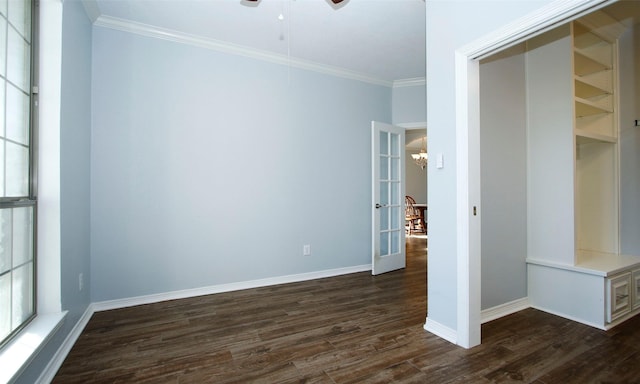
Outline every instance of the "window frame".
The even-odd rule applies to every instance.
[[[38,116],[39,52],[39,0],[29,0],[30,6],[30,35],[29,58],[30,70],[28,89],[29,89],[28,134],[29,141],[28,146],[29,150],[28,157],[27,196],[0,197],[0,209],[6,209],[32,207],[31,237],[30,241],[32,249],[31,294],[32,313],[17,327],[13,330],[0,341],[0,349],[13,341],[20,333],[26,327],[38,316],[38,291],[37,224],[38,213],[37,195],[38,165]],[[7,26],[9,22],[9,16],[6,15]],[[16,270],[11,266],[10,271]],[[4,49],[9,50],[6,44]],[[5,106],[5,117],[7,112]]]

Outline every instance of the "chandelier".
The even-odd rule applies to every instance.
[[[421,167],[422,171],[426,168],[427,164],[427,160],[428,156],[426,150],[425,141],[426,137],[422,137],[422,147],[419,153],[415,153],[411,155],[417,165]]]

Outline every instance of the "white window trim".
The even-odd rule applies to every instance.
[[[48,64],[39,66],[39,106],[38,191],[37,250],[37,317],[0,351],[0,382],[10,382],[16,378],[60,327],[66,314],[61,309],[61,277],[60,200],[60,122],[62,39],[62,0],[40,0],[39,14],[40,18],[39,35],[40,62]]]

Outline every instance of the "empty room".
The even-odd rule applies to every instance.
[[[627,0],[444,1],[436,0],[9,0],[0,3],[0,36],[3,122],[0,212],[0,382],[29,383],[429,382],[630,383],[640,381],[640,316],[640,181],[637,170],[640,165],[640,2]]]

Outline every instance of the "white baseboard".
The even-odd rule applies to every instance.
[[[93,303],[93,308],[95,312],[128,307],[165,301],[207,295],[275,285],[305,281],[367,271],[371,271],[371,264],[313,272],[275,277],[249,281],[217,285],[191,289],[127,298],[97,302]]]
[[[38,378],[37,383],[50,383],[66,358],[68,354],[79,337],[92,316],[94,312],[93,304],[89,304],[89,305],[83,314],[74,326],[45,368]]]
[[[427,317],[424,327],[425,330],[454,344],[457,344],[457,331]]]
[[[484,310],[481,311],[481,322],[482,324],[508,315],[531,307],[528,297],[525,297]]]
[[[583,319],[572,316],[556,311],[544,307],[533,305],[530,307],[544,312],[573,321],[593,327],[599,329],[607,331],[609,328],[600,324],[595,323],[587,321]]]

